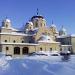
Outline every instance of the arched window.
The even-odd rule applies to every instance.
[[[42,52],[42,47],[40,49]]]
[[[24,43],[24,41],[21,42]]]
[[[6,27],[8,27],[8,24],[6,24]]]
[[[14,40],[13,42],[15,43],[17,41]]]
[[[6,50],[9,50],[9,47],[6,47]]]
[[[20,54],[20,48],[18,47],[14,47],[14,54]]]
[[[60,48],[60,51],[62,51],[62,48]]]
[[[31,30],[31,27],[30,28]]]
[[[71,51],[71,48],[69,46],[68,51]]]
[[[50,48],[50,51],[52,51],[52,48]]]
[[[28,54],[29,52],[29,48],[28,47],[24,47],[22,50],[22,54]]]
[[[37,21],[35,27],[38,27],[38,24]]]

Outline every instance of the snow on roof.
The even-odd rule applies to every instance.
[[[40,28],[37,27],[32,30],[38,30]]]
[[[58,38],[65,38],[69,36],[62,35],[60,36],[55,37]]]
[[[75,37],[75,34],[72,34],[69,36],[74,37]]]
[[[41,20],[46,21],[44,18]]]
[[[30,21],[28,22],[26,23],[32,25],[34,24]]]
[[[11,43],[1,42],[0,44],[9,45],[38,45],[40,44],[32,43]]]
[[[12,27],[9,29],[12,29],[14,31],[19,31],[19,30]]]
[[[5,29],[12,29],[10,28],[11,27],[7,28],[3,26],[0,28]]]
[[[59,42],[55,42],[50,36],[46,35],[42,35],[38,41],[39,42],[40,42],[44,43],[42,42],[47,43],[57,43]]]
[[[42,41],[38,41],[38,43],[59,43],[61,42],[49,41],[46,40]]]
[[[11,22],[10,19],[5,19],[4,22]]]
[[[73,45],[62,45],[60,46],[65,47],[71,46]]]
[[[14,31],[19,31],[19,30],[12,27],[5,28],[7,27],[1,27],[3,30],[3,28],[6,29],[10,29]]]
[[[53,24],[50,26],[56,28],[56,26],[57,25]]]
[[[56,38],[62,38],[71,37],[71,35],[58,35],[60,36],[56,36]]]
[[[15,32],[8,33],[2,32],[4,33],[0,33],[0,35],[13,35],[24,36],[32,36],[36,34],[28,34]]]

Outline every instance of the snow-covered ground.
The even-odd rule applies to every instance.
[[[18,58],[14,59],[8,56],[7,57],[3,55],[0,55],[0,75],[75,75],[75,55],[72,55],[68,61],[62,61],[61,58],[63,57],[59,56],[32,56],[16,59]]]

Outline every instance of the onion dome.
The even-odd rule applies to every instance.
[[[6,22],[10,23],[11,22],[10,19],[6,19],[2,22]]]
[[[25,24],[28,24],[32,25],[34,24],[30,21]]]
[[[36,15],[38,16],[34,16],[30,19],[32,20],[38,18],[42,18],[43,20],[44,17],[40,15]]]
[[[62,28],[61,31],[66,32],[66,29],[64,28]]]
[[[56,25],[54,24],[51,25],[52,28],[56,28]]]
[[[59,32],[59,35],[66,35],[66,32],[67,34],[65,27],[64,29],[63,25]]]
[[[56,28],[56,26],[53,21],[52,19],[52,23],[51,26],[52,28]]]
[[[32,20],[39,19],[43,19],[45,18],[41,15],[39,15],[39,9],[37,7],[36,15],[35,15],[30,19]]]
[[[11,26],[11,20],[7,18],[2,21],[2,26],[8,28],[12,27]]]
[[[46,21],[43,17],[42,21],[45,21],[46,23]]]

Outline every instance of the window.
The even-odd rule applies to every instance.
[[[6,27],[8,27],[8,24],[6,24]]]
[[[36,21],[36,26],[34,27],[38,27],[38,23]]]
[[[50,40],[49,38],[48,40]]]
[[[24,41],[21,42],[24,43]]]
[[[31,30],[31,27],[30,28]]]
[[[32,43],[32,41],[29,41],[29,43]]]
[[[29,48],[28,47],[24,47],[22,50],[22,54],[28,54],[29,52]]]
[[[42,48],[39,49],[42,51]]]
[[[2,45],[0,43],[0,52],[2,52]]]
[[[7,42],[7,40],[4,41]]]
[[[14,54],[20,54],[20,48],[19,47],[15,47],[14,50]]]
[[[70,45],[70,42],[68,42],[68,45]]]
[[[62,51],[62,48],[60,48],[60,51]]]
[[[13,42],[15,43],[17,41],[14,40]]]
[[[52,51],[52,48],[50,48],[50,51]]]
[[[68,48],[68,51],[71,51],[71,48]]]
[[[9,50],[9,47],[6,47],[6,50]]]

